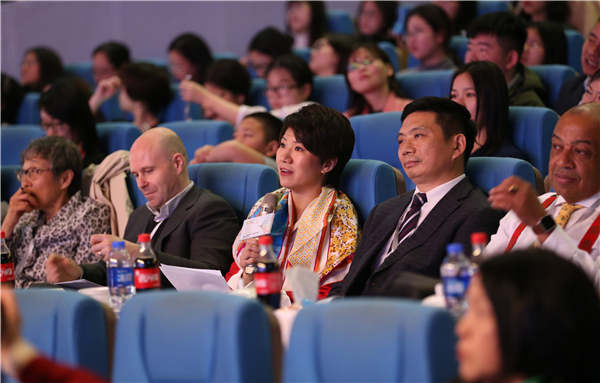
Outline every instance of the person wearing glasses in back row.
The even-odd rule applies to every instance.
[[[265,94],[271,109],[270,113],[280,119],[298,111],[303,107],[312,104],[308,99],[312,89],[312,74],[306,62],[298,56],[291,54],[279,57],[271,63],[266,72],[266,83]],[[268,111],[264,106],[258,106],[238,105],[210,91],[203,85],[190,81],[182,81],[180,88],[181,97],[184,101],[198,103],[205,109],[211,110],[216,115],[216,119],[225,120],[237,127],[244,118],[253,113]]]
[[[110,231],[110,208],[80,194],[82,161],[80,151],[74,143],[66,138],[58,136],[46,136],[32,141],[21,155],[21,167],[17,174],[22,186],[10,199],[7,215],[2,223],[2,231],[5,232],[7,243],[15,260],[15,281],[17,287],[28,287],[32,282],[46,282],[45,261],[52,254],[59,254],[73,259],[79,263],[95,262],[101,260],[102,255],[92,253],[89,238],[92,233],[105,233]]]

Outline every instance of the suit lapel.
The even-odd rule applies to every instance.
[[[199,197],[201,190],[195,184],[190,191],[184,196],[173,213],[167,219],[164,223],[164,227],[159,230],[159,236],[156,240],[155,248],[162,249],[162,241],[166,238],[181,224],[185,221],[185,216],[188,210],[192,208]]]

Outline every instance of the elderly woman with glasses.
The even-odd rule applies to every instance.
[[[270,113],[278,118],[283,119],[288,115],[296,112],[305,106],[312,104],[308,99],[312,89],[312,74],[306,62],[300,57],[290,54],[279,57],[273,61],[267,70],[266,79],[267,85],[265,92],[267,100],[271,108]],[[180,86],[180,92],[183,100],[202,104],[203,108],[211,110],[217,115],[217,119],[225,120],[237,126],[249,114],[260,112],[266,112],[266,108],[259,106],[238,105],[210,92],[206,87],[191,81],[183,81]]]
[[[21,188],[10,198],[8,212],[2,224],[2,228],[15,261],[15,281],[17,287],[27,287],[34,282],[44,282],[46,278],[44,264],[50,255],[55,254],[71,257],[78,263],[98,262],[102,256],[91,254],[90,235],[96,233],[107,233],[110,229],[110,211],[108,207],[80,195],[82,162],[80,152],[75,144],[66,138],[58,136],[48,136],[32,141],[21,155],[21,167],[18,171],[17,176],[21,183]]]

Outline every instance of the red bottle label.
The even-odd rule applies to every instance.
[[[160,288],[160,273],[158,268],[150,268],[146,269],[135,269],[134,273],[134,277],[135,285],[136,289],[145,289]]]
[[[257,295],[267,295],[280,292],[282,285],[281,275],[278,271],[271,273],[255,273],[254,278],[255,286]]]
[[[0,282],[7,282],[14,281],[15,278],[14,273],[14,263],[12,262],[7,262],[9,263],[4,263],[0,265]]]

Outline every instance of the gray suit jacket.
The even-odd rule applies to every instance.
[[[163,222],[152,239],[152,247],[155,252],[160,263],[171,265],[193,268],[215,269],[221,271],[224,276],[227,272],[233,260],[231,253],[232,244],[240,228],[236,214],[225,200],[207,190],[194,186],[183,198],[175,210],[168,219]],[[123,239],[136,243],[138,234],[148,232],[153,216],[145,205],[136,209],[129,218]],[[105,285],[107,281],[106,268],[105,262],[82,265],[84,271],[83,278]],[[163,287],[173,287],[163,275],[161,282]]]
[[[393,233],[400,217],[412,199],[412,191],[379,204],[371,212],[364,228],[361,241],[356,252],[350,269],[344,280],[333,286],[330,295],[352,296],[357,295],[394,295],[389,289],[394,285],[395,278],[401,273],[411,272],[431,277],[438,278],[441,264],[446,254],[446,245],[455,241],[464,244],[466,253],[470,251],[470,236],[472,232],[485,232],[490,235],[496,232],[500,218],[505,214],[491,208],[484,193],[472,185],[468,179],[463,179],[446,194],[418,227],[415,233],[400,244],[396,250],[386,258],[381,266],[376,267],[380,253]]]

